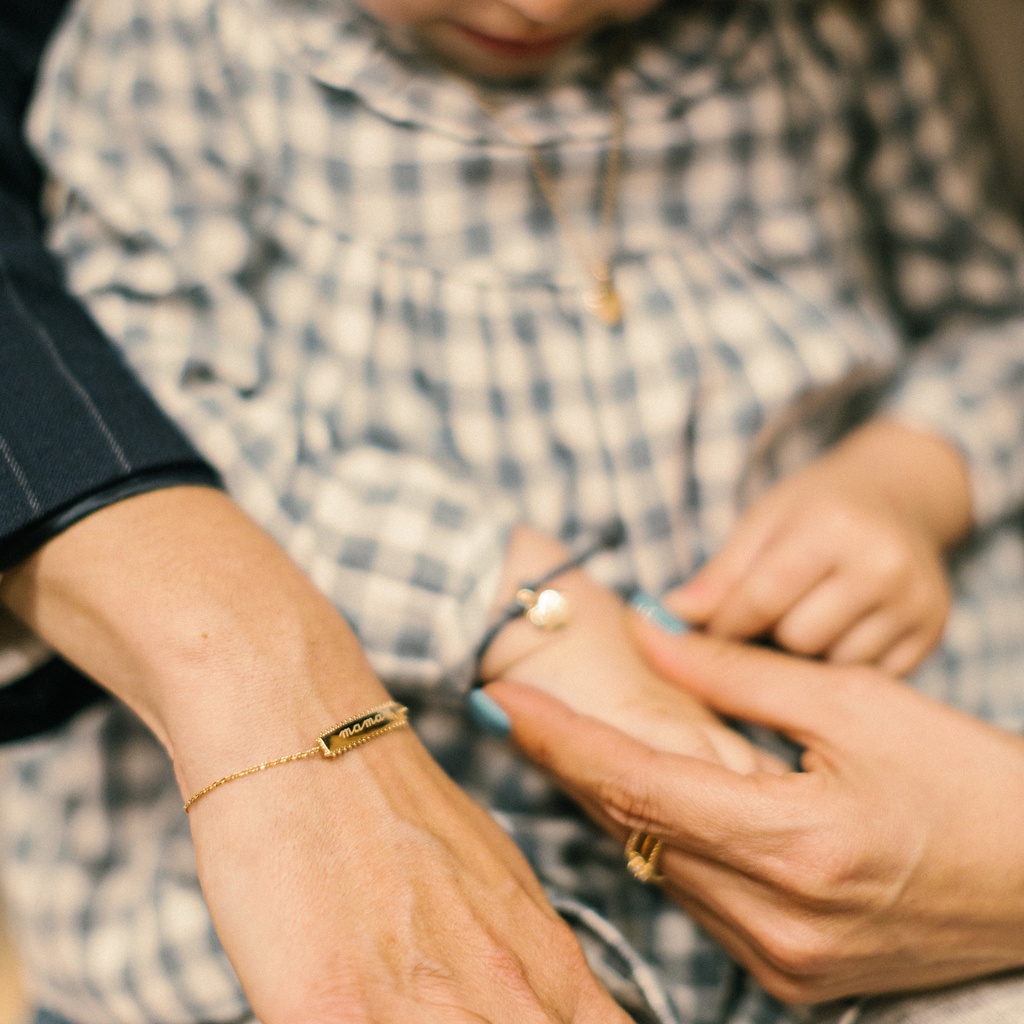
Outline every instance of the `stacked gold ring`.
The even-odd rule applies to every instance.
[[[660,881],[663,877],[658,872],[658,861],[664,844],[662,839],[635,829],[628,838],[624,851],[628,870],[637,880],[645,884]]]

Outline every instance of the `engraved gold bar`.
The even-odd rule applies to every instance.
[[[397,702],[390,702],[374,708],[342,723],[320,736],[318,741],[322,755],[331,758],[336,757],[356,746],[384,733],[408,725],[407,708]]]

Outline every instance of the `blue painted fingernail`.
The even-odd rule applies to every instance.
[[[633,608],[644,617],[662,629],[672,634],[681,635],[689,630],[689,626],[676,617],[654,598],[642,592],[637,592],[632,597],[630,602]]]
[[[481,730],[500,738],[504,738],[508,736],[511,730],[511,720],[505,711],[490,696],[480,689],[475,689],[469,694],[468,701],[470,716],[474,722]]]

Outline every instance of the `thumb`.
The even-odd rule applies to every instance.
[[[805,747],[831,730],[833,724],[842,729],[843,713],[840,705],[841,683],[852,669],[819,663],[754,645],[711,637],[703,633],[671,634],[655,625],[646,617],[632,613],[629,626],[646,660],[662,678],[682,688],[725,717],[753,722],[781,732]]]
[[[781,786],[801,775],[741,775],[719,765],[696,758],[660,752],[598,720],[577,713],[545,693],[523,684],[501,681],[487,685],[486,692],[510,717],[514,741],[524,754],[585,805],[597,805],[605,816],[626,830],[637,829],[660,836],[679,848],[714,856],[753,850],[776,834],[786,815],[780,810]]]
[[[761,553],[768,544],[775,530],[775,520],[756,504],[742,519],[730,537],[702,568],[683,585],[666,595],[663,603],[686,622],[703,626],[711,621],[722,604],[747,575]]]

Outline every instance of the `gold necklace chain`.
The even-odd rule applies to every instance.
[[[512,127],[502,123],[502,110],[492,97],[475,85],[474,90],[478,104],[527,154],[535,180],[565,238],[595,282],[589,305],[601,321],[610,327],[620,326],[623,316],[623,305],[614,281],[612,258],[616,214],[620,184],[625,130],[625,117],[620,92],[613,74],[610,86],[612,133],[602,188],[601,207],[598,234],[599,244],[596,258],[589,255],[565,209],[555,181],[545,166],[538,146],[530,142]]]

